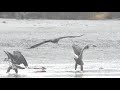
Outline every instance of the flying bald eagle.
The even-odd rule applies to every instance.
[[[13,51],[13,54],[12,54],[9,52],[4,51],[8,57],[8,61],[12,64],[8,67],[7,73],[10,72],[11,69],[15,70],[16,73],[18,73],[18,69],[17,71],[18,67],[20,69],[25,69],[25,68],[18,65],[22,64],[26,67],[28,67],[28,64],[26,60],[22,54],[20,53],[22,52],[17,51]]]
[[[58,43],[60,39],[68,38],[72,38],[79,37],[83,36],[85,34],[83,34],[79,36],[67,36],[61,37],[54,39],[46,40],[40,43],[34,45],[27,49],[30,49],[35,48],[43,44],[50,42],[54,43]]]

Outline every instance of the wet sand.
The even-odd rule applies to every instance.
[[[30,64],[29,67],[33,67],[40,68],[42,66],[46,67],[47,69],[44,71],[43,71],[40,69],[28,69],[20,70],[19,68],[19,73],[17,74],[12,70],[11,69],[10,73],[6,73],[7,66],[6,64],[2,64],[0,67],[1,70],[0,75],[1,78],[119,78],[120,76],[120,64],[117,62],[118,63],[114,62],[109,63],[107,62],[95,62],[91,61],[93,62],[86,62],[86,64],[84,66],[84,71],[80,71],[80,66],[78,66],[77,70],[74,70],[74,64],[41,64],[43,65],[39,64]],[[4,69],[3,67],[4,65]]]

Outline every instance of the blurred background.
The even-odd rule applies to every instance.
[[[7,18],[22,19],[50,19],[65,20],[97,20],[112,19],[119,19],[120,17],[120,12],[0,12],[0,18]]]

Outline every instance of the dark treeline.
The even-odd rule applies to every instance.
[[[58,19],[63,20],[61,19],[70,20],[77,20],[84,19],[82,20],[86,19],[84,20],[90,19],[94,19],[92,20],[97,19],[111,19],[120,18],[120,12],[0,12],[0,18],[7,18],[22,19]]]

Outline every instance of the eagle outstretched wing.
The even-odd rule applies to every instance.
[[[48,40],[44,41],[40,43],[34,45],[27,49],[29,49],[34,48],[39,46],[45,43],[50,42],[51,42],[51,40]]]
[[[18,62],[19,60],[20,64],[25,64],[23,65],[27,67],[28,65],[28,64],[25,58],[21,53],[22,52],[16,51],[13,52],[14,56],[14,58],[15,56]]]
[[[82,35],[78,36],[66,36],[53,39],[42,41],[44,42],[39,43],[34,45],[27,49],[30,49],[35,48],[45,43],[51,42],[54,43],[58,43],[59,40],[65,38],[71,38],[80,37],[84,35],[83,33]]]
[[[77,45],[73,44],[72,47],[75,54],[79,56],[81,54],[82,48],[81,48]]]
[[[16,64],[20,64],[20,62],[16,60],[18,59],[14,57],[15,56],[10,53],[5,51],[4,51],[8,57],[8,59],[11,59],[11,63]]]
[[[19,52],[18,51],[14,51],[14,55],[11,54],[11,53],[4,51],[7,55],[9,60],[10,59],[11,59],[11,63],[21,65],[19,64],[24,64],[24,66],[28,66],[28,64],[26,60],[23,55]]]
[[[82,35],[78,36],[67,36],[56,38],[58,39],[61,40],[59,39],[67,38],[71,38],[80,37],[84,35],[83,33]]]

